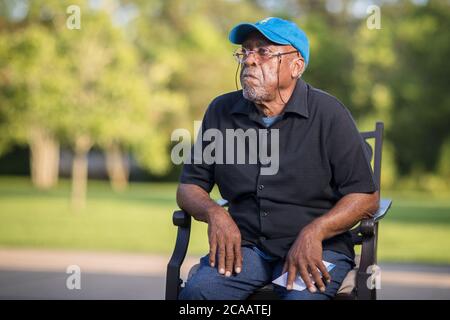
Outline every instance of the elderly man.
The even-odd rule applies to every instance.
[[[279,152],[279,169],[273,174],[262,174],[262,169],[269,165],[260,161],[256,163],[200,163],[184,164],[177,193],[177,204],[196,219],[207,223],[210,252],[201,259],[199,269],[187,282],[180,295],[180,299],[245,299],[253,292],[287,272],[286,284],[275,285],[274,290],[283,299],[330,299],[335,295],[346,275],[354,265],[354,253],[349,229],[362,219],[372,216],[378,208],[379,198],[366,147],[348,110],[336,98],[304,82],[301,77],[309,61],[309,44],[305,33],[292,22],[272,17],[253,24],[246,23],[238,25],[230,31],[229,38],[232,43],[241,45],[235,55],[241,67],[240,80],[243,89],[222,95],[213,100],[205,113],[201,130],[216,129],[224,132],[229,129],[256,130],[277,130],[278,140],[275,150]],[[209,194],[216,183],[223,197],[229,201],[228,211],[211,199]],[[298,291],[293,285],[299,275],[308,289]],[[271,139],[265,139],[271,149]],[[225,149],[224,153],[236,151]]]

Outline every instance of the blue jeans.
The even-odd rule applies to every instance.
[[[189,279],[179,295],[179,300],[244,300],[256,290],[272,282],[272,280],[280,276],[284,263],[281,259],[271,259],[263,257],[256,247],[242,247],[243,264],[242,271],[238,274],[234,274],[230,277],[226,277],[218,272],[217,266],[213,268],[209,264],[209,254],[200,259],[200,266],[193,276]],[[307,289],[302,291],[292,290],[288,291],[285,287],[274,285],[274,290],[283,300],[327,300],[334,297],[348,272],[353,268],[354,264],[353,260],[343,254],[328,250],[323,250],[323,259],[336,265],[329,273],[331,278],[331,283],[327,284],[325,292],[310,293]]]

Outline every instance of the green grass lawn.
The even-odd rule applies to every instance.
[[[0,247],[66,248],[71,249],[157,253],[169,254],[173,248],[177,229],[171,225],[172,212],[176,208],[175,197],[176,184],[152,183],[133,183],[127,191],[119,194],[112,191],[108,183],[96,181],[89,182],[87,208],[79,212],[72,212],[69,205],[70,186],[68,181],[63,180],[54,191],[39,191],[34,189],[27,178],[0,177]],[[433,263],[450,263],[450,196],[442,196],[438,198],[419,193],[403,193],[385,192],[383,197],[390,197],[395,201],[387,218],[383,220],[380,226],[379,261],[409,261]],[[190,246],[190,254],[202,254],[208,251],[205,224],[194,221]]]

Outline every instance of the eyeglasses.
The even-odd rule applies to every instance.
[[[274,57],[282,57],[280,56],[299,52],[297,50],[286,52],[279,52],[275,53],[270,50],[269,49],[264,47],[261,47],[254,50],[249,50],[245,48],[239,48],[235,51],[233,55],[240,64],[243,64],[250,54],[254,53],[256,58],[259,63],[263,63]]]

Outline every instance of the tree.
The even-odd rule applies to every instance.
[[[2,105],[8,106],[1,110],[1,129],[9,139],[0,143],[3,148],[17,141],[28,142],[34,154],[49,156],[48,148],[41,153],[34,152],[32,138],[41,143],[49,140],[71,146],[74,151],[72,175],[72,204],[77,208],[83,207],[85,202],[87,179],[87,153],[95,144],[107,151],[108,167],[115,189],[122,189],[126,183],[126,170],[121,162],[123,152],[133,152],[142,165],[155,172],[163,172],[169,168],[169,162],[167,149],[170,135],[161,135],[169,119],[182,118],[185,102],[183,95],[172,92],[159,79],[157,62],[143,62],[126,34],[126,30],[114,24],[110,12],[100,9],[93,9],[84,1],[75,2],[81,7],[82,17],[81,30],[70,30],[66,27],[65,10],[69,2],[51,2],[47,5],[39,1],[30,4],[28,15],[19,26],[14,24],[1,35],[0,56],[5,58],[0,66],[1,81],[3,85],[1,91]],[[45,13],[45,22],[38,19],[34,21],[33,16],[41,16]]]
[[[382,118],[386,125],[387,148],[393,153],[387,153],[392,159],[392,163],[403,177],[413,174],[423,175],[427,172],[436,172],[444,141],[449,138],[450,130],[446,121],[450,116],[450,102],[448,94],[448,83],[446,79],[450,65],[445,62],[450,52],[450,46],[447,40],[449,28],[450,6],[443,1],[430,1],[423,5],[415,5],[409,2],[399,2],[383,5],[382,10],[382,28],[378,30],[368,30],[363,22],[354,39],[353,54],[355,58],[355,66],[353,72],[354,89],[352,93],[352,103],[357,109],[359,114],[364,117],[364,123]]]
[[[63,95],[69,88],[62,59],[58,57],[55,39],[43,26],[35,26],[31,28],[20,29],[13,33],[1,32],[0,37],[0,88],[1,113],[4,121],[0,128],[2,135],[2,143],[4,147],[14,143],[29,144],[31,152],[31,171],[33,183],[40,188],[49,188],[55,184],[58,176],[59,144],[56,136],[60,126],[58,120],[58,108],[64,102]]]
[[[96,12],[87,11],[84,15],[83,22],[84,32],[75,32],[63,40],[66,46],[65,53],[71,67],[69,74],[75,80],[73,89],[68,96],[68,100],[62,122],[64,126],[64,140],[74,147],[73,188],[72,200],[76,207],[82,207],[86,192],[87,168],[86,157],[90,148],[95,144],[107,151],[108,167],[115,188],[119,190],[125,186],[127,179],[123,164],[121,160],[123,151],[132,151],[143,166],[157,172],[167,170],[168,166],[168,153],[165,149],[169,141],[159,131],[165,122],[165,116],[177,112],[181,117],[180,107],[183,103],[183,98],[151,83],[153,76],[149,65],[140,63],[139,57],[135,49],[125,36],[124,30],[113,26],[109,15],[102,11]]]

